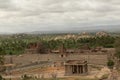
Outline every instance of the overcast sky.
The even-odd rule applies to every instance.
[[[82,28],[86,26],[106,25],[109,24],[109,25],[113,24],[119,24],[120,22],[120,0],[0,0],[0,32],[25,32],[34,31],[53,30],[51,31],[60,30],[67,30],[78,29]]]

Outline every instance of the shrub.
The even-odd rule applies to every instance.
[[[0,80],[5,80],[1,75],[0,76]]]
[[[110,59],[107,63],[107,65],[110,69],[113,68],[114,64],[115,63],[111,60]]]

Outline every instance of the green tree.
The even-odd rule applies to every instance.
[[[5,80],[1,75],[0,76],[0,80]]]
[[[4,65],[3,67],[4,63],[4,57],[0,55],[0,72],[3,72],[4,70]]]
[[[107,63],[107,66],[111,69],[113,69],[114,64],[113,60],[109,60]]]
[[[22,76],[22,80],[31,80],[33,78],[29,76],[25,74],[25,75]]]
[[[115,44],[115,48],[116,52],[115,55],[119,60],[120,58],[120,38],[116,40]]]
[[[118,38],[115,43],[115,51],[116,49],[115,57],[117,58],[116,63],[117,66],[116,66],[119,70],[120,66],[120,38]]]

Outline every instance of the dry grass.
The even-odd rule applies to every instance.
[[[58,78],[56,79],[29,79],[32,80],[99,80],[97,79],[93,79],[85,78],[87,79],[77,78]]]
[[[93,79],[82,77],[66,77],[62,78],[49,78],[39,79],[35,78],[37,79],[33,78],[34,79],[30,78],[32,79],[26,79],[29,80],[99,80],[96,78],[97,79]],[[23,80],[21,79],[10,79],[13,80]],[[8,78],[8,80],[9,80],[9,79]]]

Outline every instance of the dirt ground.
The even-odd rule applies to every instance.
[[[8,78],[6,79],[12,78],[12,80],[18,80],[18,78],[19,78],[24,74],[26,74],[33,77],[41,78],[41,76],[45,78],[53,78],[52,77],[53,74],[57,76],[59,79],[57,80],[97,80],[97,79],[102,77],[103,75],[110,74],[110,70],[106,67],[104,67],[100,70],[96,69],[92,69],[90,73],[89,71],[89,74],[85,76],[65,76],[64,73],[65,75],[64,67],[48,67],[44,68],[38,68],[26,70],[16,71],[10,72],[13,74],[9,75],[4,75],[4,78]],[[46,79],[48,80],[50,79]]]

